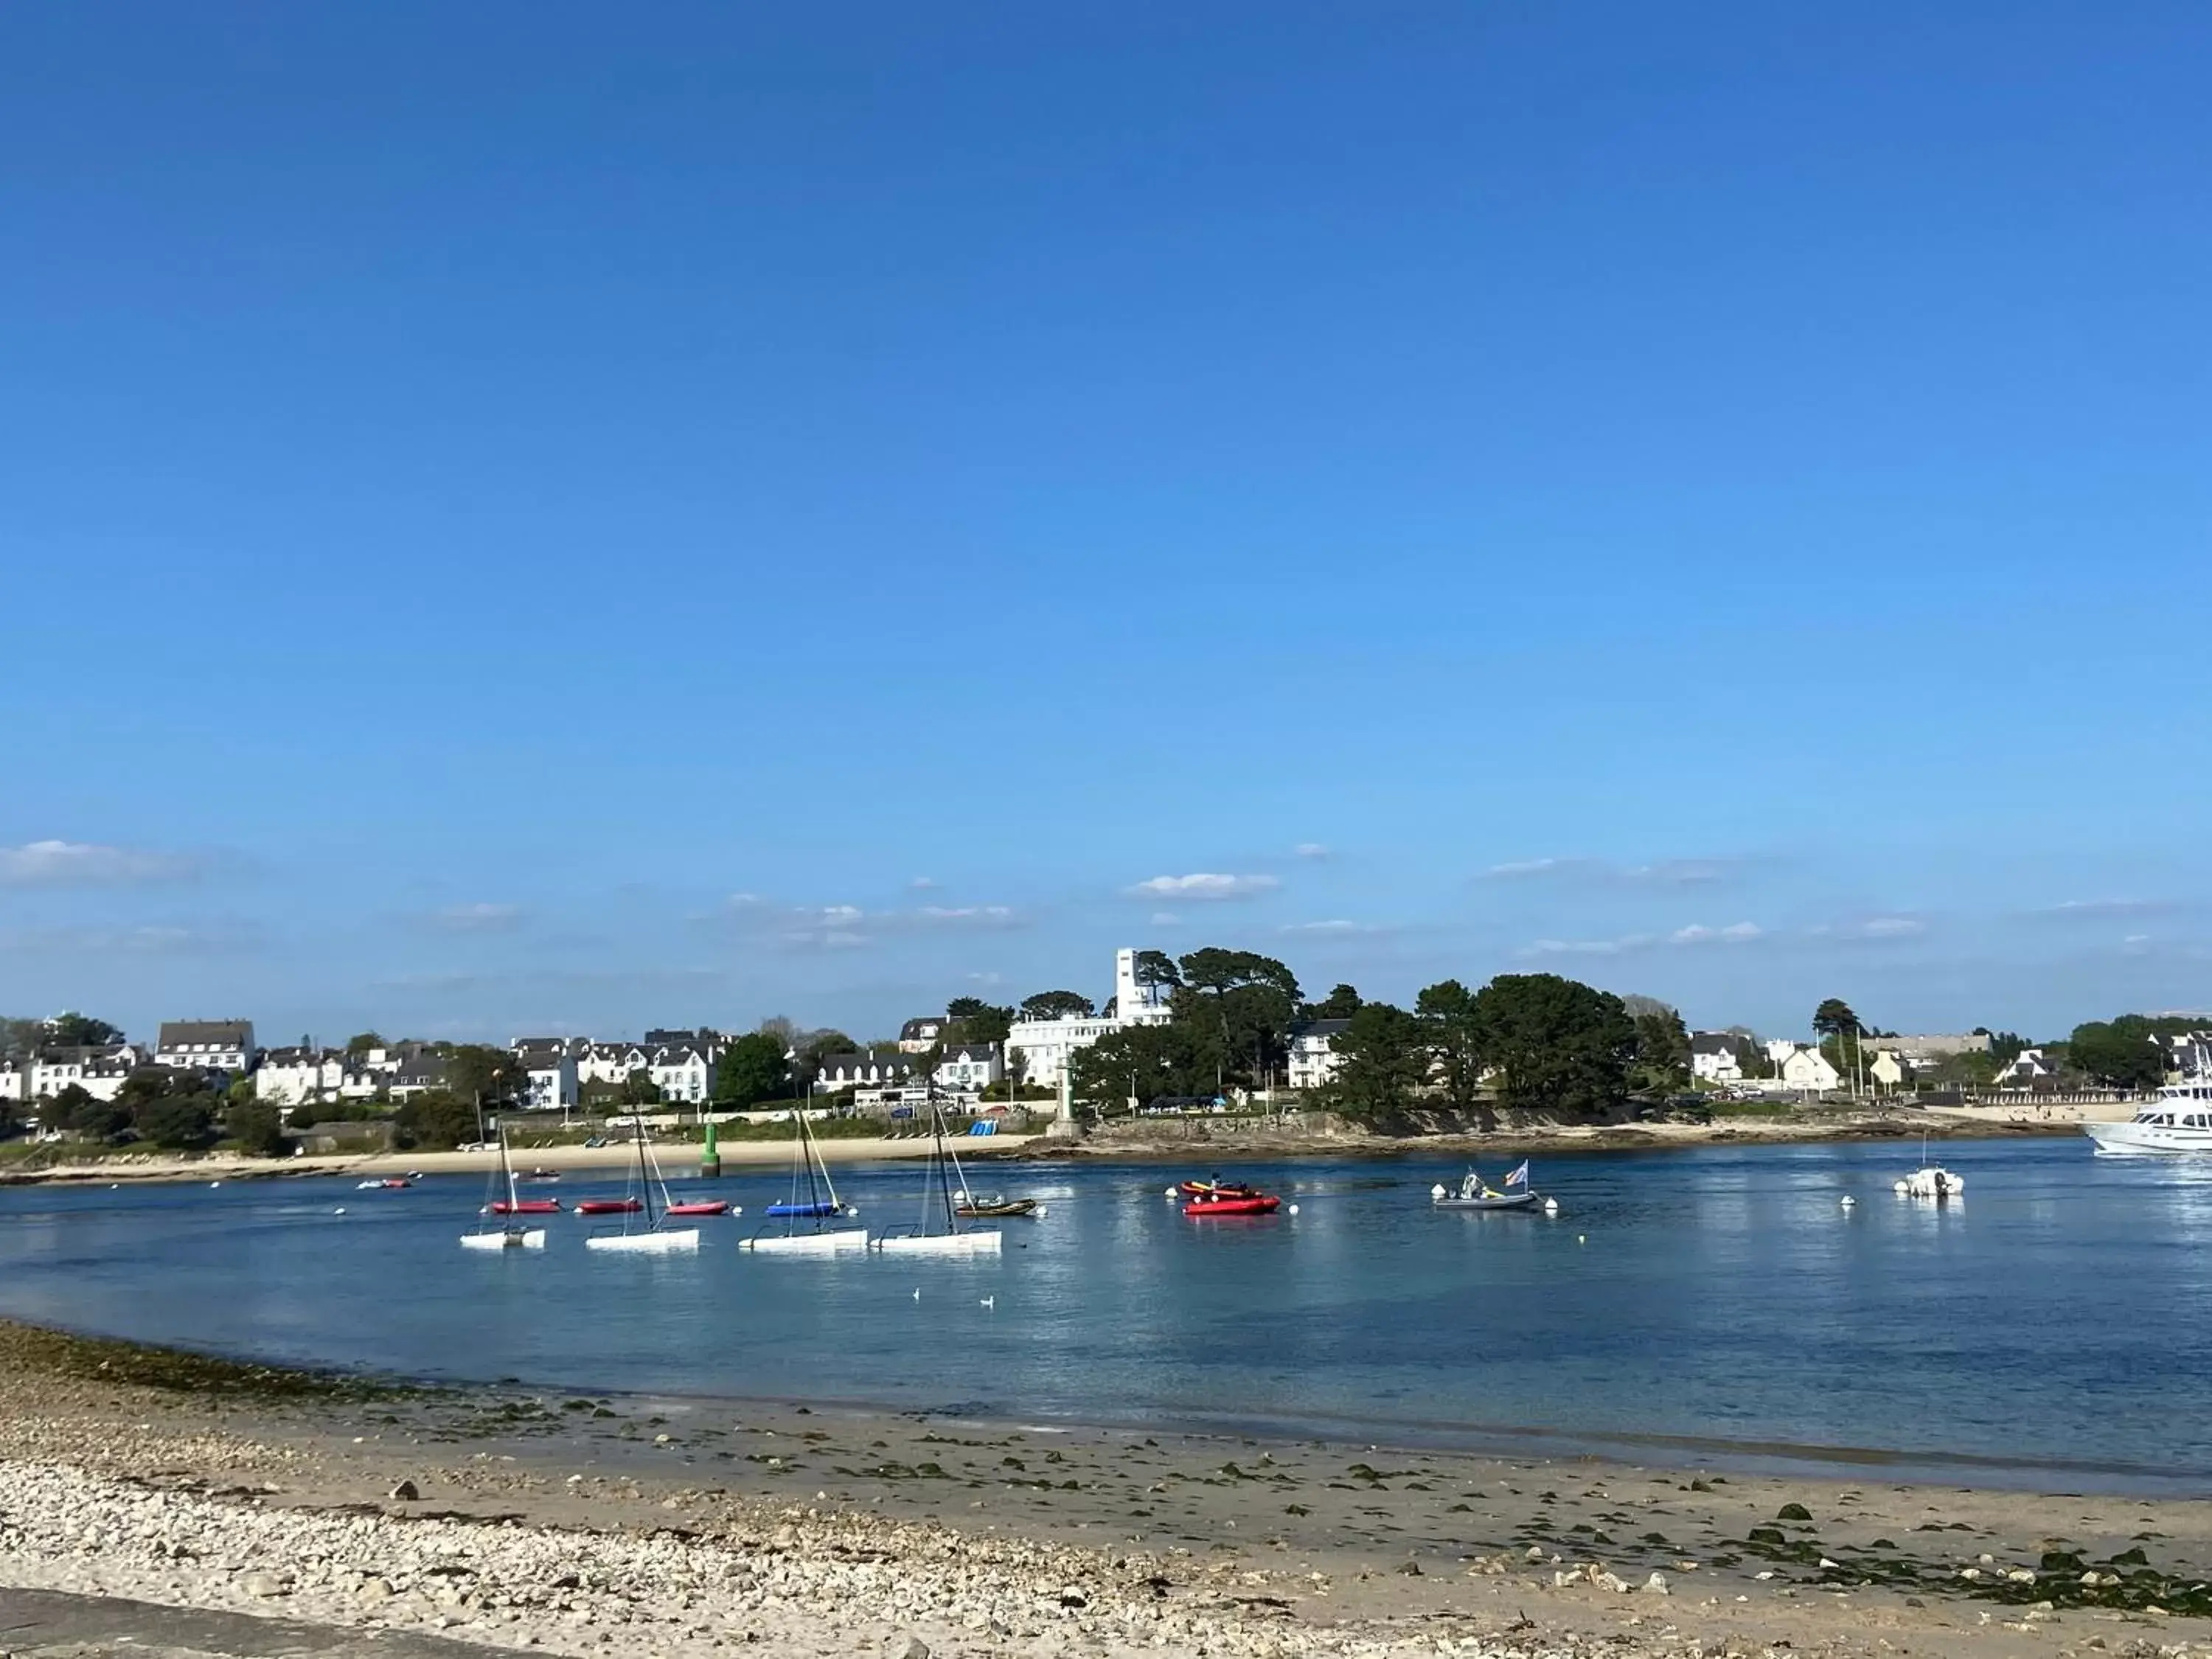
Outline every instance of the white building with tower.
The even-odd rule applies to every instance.
[[[1126,1026],[1164,1024],[1172,1018],[1165,988],[1139,983],[1135,971],[1136,950],[1125,947],[1116,951],[1115,991],[1110,1015],[1045,1019],[1017,1019],[1012,1025],[1006,1043],[1007,1073],[1029,1085],[1058,1089],[1072,1054]]]

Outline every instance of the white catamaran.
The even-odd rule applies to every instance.
[[[969,1228],[958,1212],[957,1195],[967,1193],[966,1179],[948,1145],[941,1109],[933,1099],[930,1106],[934,1145],[924,1185],[921,1218],[912,1231],[881,1234],[870,1247],[884,1253],[961,1256],[998,1255],[1002,1251],[1002,1235],[995,1229]]]
[[[463,1235],[459,1241],[464,1248],[478,1249],[544,1249],[547,1236],[545,1228],[517,1225],[513,1219],[517,1212],[515,1178],[510,1164],[506,1130],[502,1125],[499,1130],[500,1168],[493,1180],[503,1182],[507,1199],[504,1224],[484,1226]],[[482,1212],[489,1217],[494,1208],[489,1195]]]
[[[836,1224],[858,1215],[857,1208],[842,1200],[812,1137],[805,1108],[794,1102],[792,1113],[795,1127],[793,1175],[789,1199],[766,1206],[765,1219],[783,1224],[781,1232],[767,1228],[740,1242],[740,1249],[775,1254],[821,1255],[866,1250],[870,1239],[865,1228]]]
[[[650,1254],[696,1253],[700,1235],[698,1228],[671,1228],[666,1225],[669,1197],[656,1161],[648,1150],[641,1113],[635,1123],[639,1186],[641,1200],[642,1231],[631,1231],[629,1214],[624,1215],[623,1233],[594,1235],[585,1239],[586,1247],[591,1250]],[[654,1187],[659,1187],[659,1216],[655,1217]]]

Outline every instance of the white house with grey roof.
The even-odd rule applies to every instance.
[[[1333,1018],[1309,1020],[1293,1029],[1289,1036],[1286,1076],[1288,1085],[1297,1090],[1322,1087],[1333,1079],[1341,1059],[1333,1040],[1349,1027],[1349,1018]]]
[[[945,1048],[932,1076],[938,1087],[970,1097],[1000,1080],[1004,1074],[1003,1055],[997,1042],[953,1045]]]
[[[155,1052],[156,1064],[172,1068],[201,1072],[219,1071],[239,1076],[252,1068],[258,1054],[250,1020],[164,1022],[160,1027]]]

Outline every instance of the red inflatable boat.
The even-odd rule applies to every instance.
[[[586,1215],[634,1213],[642,1210],[642,1202],[635,1197],[615,1200],[588,1200],[579,1201],[574,1206],[577,1213]],[[546,1200],[557,1206],[558,1201]]]
[[[560,1212],[562,1206],[557,1200],[526,1200],[510,1203],[505,1200],[495,1201],[484,1206],[484,1213],[499,1215],[512,1214],[544,1214]]]
[[[1281,1200],[1276,1196],[1247,1190],[1240,1193],[1222,1193],[1218,1195],[1196,1198],[1182,1206],[1184,1217],[1219,1217],[1271,1214],[1279,1208]]]
[[[699,1200],[701,1201],[672,1203],[665,1206],[665,1214],[675,1218],[720,1216],[726,1213],[730,1207],[729,1200]]]

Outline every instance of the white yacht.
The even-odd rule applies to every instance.
[[[2212,1152],[2212,1079],[2200,1077],[2160,1087],[2154,1100],[2142,1106],[2130,1121],[2083,1121],[2082,1131],[2094,1141],[2100,1155],[2150,1155]]]

